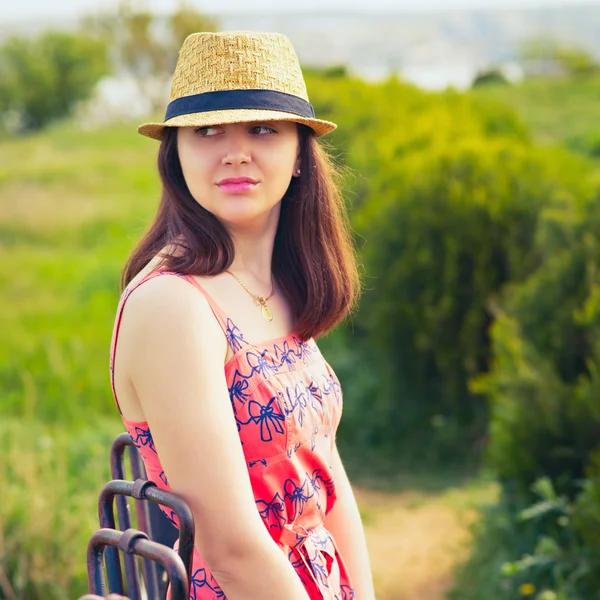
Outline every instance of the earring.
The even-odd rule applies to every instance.
[[[297,174],[299,175],[301,172],[302,171],[298,168],[296,171]]]

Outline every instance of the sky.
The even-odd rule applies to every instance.
[[[304,12],[328,12],[335,11],[354,12],[358,11],[373,12],[420,12],[429,11],[493,8],[539,8],[575,5],[600,5],[600,0],[417,0],[339,0],[304,0],[300,3],[296,0],[219,0],[218,4],[209,0],[187,0],[199,9],[207,13],[225,13],[298,12],[300,6]],[[0,24],[16,20],[65,17],[72,18],[102,7],[109,7],[115,4],[114,0],[15,0],[0,0]],[[178,3],[174,0],[145,0],[146,5],[156,12],[170,12]]]

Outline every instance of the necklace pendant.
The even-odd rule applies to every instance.
[[[268,322],[272,321],[273,317],[271,309],[265,304],[264,303],[261,307],[261,311],[263,316],[265,320],[270,321]]]

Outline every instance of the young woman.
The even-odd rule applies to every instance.
[[[191,34],[183,44],[176,67],[165,122],[141,125],[138,132],[161,141],[158,163],[163,185],[162,200],[152,227],[132,253],[123,274],[124,291],[118,309],[111,351],[111,374],[114,395],[125,425],[142,455],[150,480],[186,499],[195,517],[196,539],[189,598],[243,600],[372,600],[374,593],[364,534],[355,499],[334,441],[341,415],[342,397],[339,382],[313,340],[342,320],[355,305],[359,290],[357,270],[341,198],[333,179],[333,170],[316,138],[334,129],[336,125],[315,118],[295,52],[286,37],[276,34],[228,32]],[[176,526],[176,517],[162,508]]]

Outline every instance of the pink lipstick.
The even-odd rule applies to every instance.
[[[219,181],[217,185],[223,192],[234,194],[246,193],[255,187],[257,183],[257,181],[249,177],[234,177],[232,178],[225,178]]]

